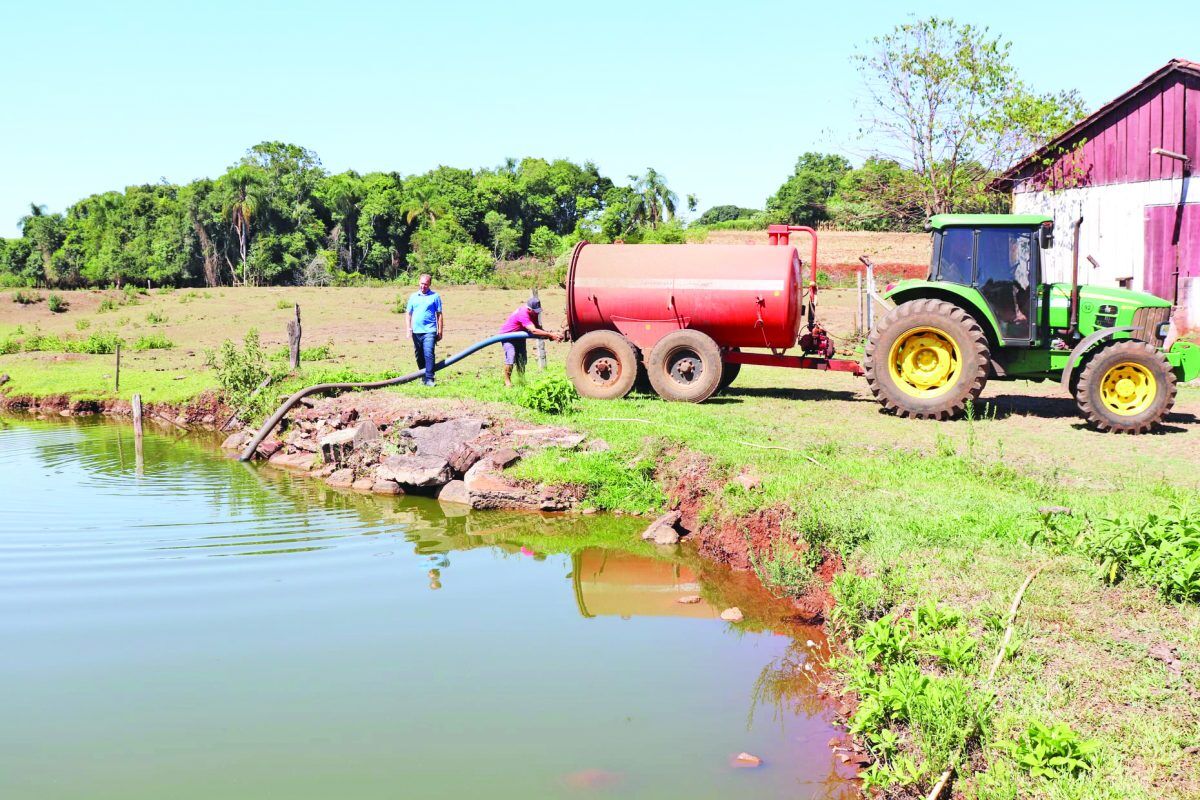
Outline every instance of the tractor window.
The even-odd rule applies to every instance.
[[[974,230],[962,228],[950,228],[941,233],[941,241],[938,274],[937,280],[970,285],[972,276],[972,253]]]
[[[976,286],[991,308],[1000,324],[1002,336],[1006,339],[1029,339],[1031,330],[1031,297],[1030,288],[1033,271],[1033,253],[1035,245],[1032,234],[1028,229],[984,228],[979,231],[978,240]]]

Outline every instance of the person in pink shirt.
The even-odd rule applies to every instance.
[[[534,337],[560,341],[561,336],[539,328],[540,321],[541,303],[537,297],[533,296],[511,313],[500,329],[499,333],[512,333],[525,331]],[[505,386],[512,387],[511,375],[515,364],[519,373],[524,373],[527,357],[526,341],[522,339],[503,343],[505,362],[503,370]]]

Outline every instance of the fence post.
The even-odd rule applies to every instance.
[[[115,351],[116,361],[114,388],[114,392],[120,392],[120,375],[121,353],[121,343],[118,338]]]
[[[857,333],[862,333],[863,329],[863,302],[862,279],[862,270],[856,270],[856,301],[857,303],[855,313],[855,328]]]
[[[295,321],[288,321],[287,328],[291,369],[296,372],[300,367],[301,316],[299,303],[294,305]]]
[[[132,411],[135,440],[135,471],[138,476],[142,475],[144,470],[143,443],[143,410],[140,394],[135,393],[132,398]]]

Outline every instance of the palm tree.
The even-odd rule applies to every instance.
[[[328,177],[318,189],[320,197],[346,234],[347,246],[347,260],[346,271],[354,272],[354,262],[353,251],[362,204],[365,197],[365,186],[363,180],[355,173],[351,171]]]
[[[242,271],[243,286],[248,283],[247,253],[252,223],[263,203],[265,187],[261,169],[247,165],[231,168],[221,179],[227,184],[228,192],[223,209],[224,216],[229,219],[232,228],[238,239]]]
[[[665,177],[652,168],[647,168],[645,176],[629,175],[634,192],[637,196],[637,205],[634,211],[634,218],[639,222],[648,222],[653,229],[664,219],[673,221],[678,200],[677,195],[668,188]]]
[[[406,220],[410,225],[419,220],[426,221],[430,224],[435,223],[438,217],[443,216],[446,212],[445,206],[441,199],[437,196],[433,187],[427,184],[417,184],[409,187],[409,193],[401,209],[405,214]]]

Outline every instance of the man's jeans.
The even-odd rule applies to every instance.
[[[423,369],[425,373],[424,382],[430,382],[434,381],[434,376],[436,333],[420,333],[412,332],[413,346],[418,369]]]

